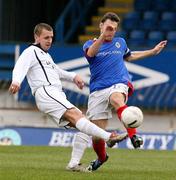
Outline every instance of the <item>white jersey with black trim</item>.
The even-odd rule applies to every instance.
[[[18,82],[20,85],[26,76],[32,92],[32,94],[34,94],[36,90],[42,86],[49,85],[57,86],[58,87],[62,90],[61,79],[72,81],[76,74],[76,73],[72,72],[68,72],[61,69],[55,64],[50,54],[41,49],[38,45],[32,45],[30,46],[24,50],[18,59],[13,70],[12,81],[13,82]]]

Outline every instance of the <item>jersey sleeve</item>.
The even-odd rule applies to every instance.
[[[62,69],[57,66],[57,70],[60,78],[61,79],[72,81],[73,81],[73,80],[76,75],[76,74],[77,73],[73,72],[66,71]]]
[[[128,47],[126,43],[125,39],[122,39],[124,44],[124,50],[125,50],[123,58],[125,59],[126,58],[130,56],[131,55],[131,51]]]
[[[34,57],[33,51],[32,53],[31,51],[27,49],[25,50],[24,50],[22,54],[19,57],[16,63],[12,73],[12,82],[19,82],[17,83],[21,84],[25,77],[30,67]]]
[[[83,45],[83,49],[85,57],[89,60],[90,59],[92,59],[92,57],[89,57],[87,54],[87,52],[89,48],[93,43],[95,41],[91,40],[89,40]]]
[[[92,40],[88,40],[88,42],[87,40],[83,46],[83,51],[85,52],[88,48],[89,50],[89,48],[93,43],[93,41]]]
[[[131,52],[129,48],[127,47],[125,51],[125,53],[123,57],[124,59],[130,56],[131,54]]]

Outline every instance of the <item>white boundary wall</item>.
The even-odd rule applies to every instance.
[[[44,114],[36,110],[25,110],[11,109],[13,110],[5,109],[0,109],[0,125],[1,127],[8,126],[17,126],[26,127],[24,126],[31,127],[52,127],[56,128],[57,126],[53,121]],[[172,132],[176,131],[176,118],[173,114],[167,115],[153,115],[145,114],[144,117],[144,121],[142,125],[138,130],[140,132]],[[109,122],[108,127],[109,130],[119,129],[120,130],[124,130],[123,126],[119,120],[117,120],[115,113],[114,116]]]

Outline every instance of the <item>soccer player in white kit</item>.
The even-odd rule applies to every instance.
[[[105,140],[109,144],[114,144],[126,138],[126,134],[122,134],[110,133],[105,131],[89,121],[85,117],[80,110],[68,101],[65,94],[62,90],[62,87],[60,79],[64,79],[72,81],[82,90],[84,83],[80,76],[73,72],[68,72],[61,69],[55,64],[53,60],[48,51],[52,44],[53,38],[53,30],[51,26],[44,23],[40,23],[35,26],[34,31],[34,36],[35,42],[23,51],[16,63],[14,69],[13,68],[12,82],[9,88],[9,91],[14,94],[20,89],[20,85],[26,76],[33,95],[34,95],[38,109],[52,117],[56,121],[58,125],[63,126],[68,125],[76,128],[86,134],[99,137]]]
[[[91,75],[90,78],[90,93],[88,101],[88,105],[87,116],[91,121],[103,129],[107,128],[108,119],[112,118],[112,107],[117,112],[117,116],[121,121],[121,115],[123,110],[127,108],[126,104],[129,96],[132,94],[133,89],[130,77],[127,69],[123,60],[130,61],[136,60],[150,56],[157,55],[166,45],[168,41],[162,41],[153,48],[149,50],[141,51],[130,51],[124,39],[120,37],[115,37],[115,34],[118,29],[119,24],[120,20],[116,14],[112,12],[107,12],[102,18],[99,25],[100,31],[100,35],[98,39],[92,40],[88,40],[83,46],[84,53],[89,65]],[[71,169],[76,169],[78,163],[79,164],[82,157],[85,149],[89,140],[89,138],[86,134],[78,133],[75,138],[75,140],[70,161],[67,167]],[[97,159],[91,162],[88,168],[93,171],[97,170],[103,163],[107,161],[108,157],[106,152],[104,140],[98,138],[92,137],[93,147],[97,155]],[[134,148],[139,148],[143,142],[142,138],[136,135],[136,128],[126,128],[128,135],[131,140],[132,144]]]

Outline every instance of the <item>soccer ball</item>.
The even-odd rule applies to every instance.
[[[121,119],[123,123],[126,128],[136,128],[140,126],[142,124],[143,120],[143,115],[142,111],[137,107],[135,106],[130,106],[125,109],[123,111],[121,115]]]

